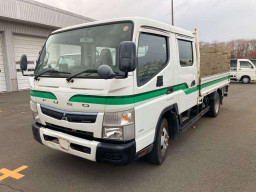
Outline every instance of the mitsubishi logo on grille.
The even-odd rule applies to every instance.
[[[68,120],[68,119],[65,113],[64,112],[61,120],[69,121]]]

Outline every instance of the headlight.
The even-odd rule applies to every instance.
[[[106,113],[104,114],[103,127],[103,138],[113,140],[118,140],[125,141],[130,140],[135,138],[135,125],[134,127],[135,117],[134,110],[129,110],[127,111],[111,113]]]
[[[30,108],[31,108],[34,121],[39,122],[37,123],[41,123],[41,121],[38,115],[38,112],[36,103],[32,101],[30,101]]]

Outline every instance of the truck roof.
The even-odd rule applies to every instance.
[[[124,17],[122,18],[111,19],[95,21],[77,25],[71,26],[56,30],[57,31],[52,32],[52,34],[76,29],[90,26],[103,24],[108,23],[112,23],[124,21],[131,21],[135,24],[134,28],[143,26],[146,27],[151,27],[174,33],[183,35],[191,37],[195,37],[194,36],[193,32],[176,27],[169,24],[164,23],[156,20],[146,18],[138,17]]]

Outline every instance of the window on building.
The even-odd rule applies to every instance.
[[[138,84],[141,85],[145,84],[147,82],[153,77],[160,71],[162,70],[167,63],[168,58],[167,39],[166,37],[145,33],[141,33],[140,36],[138,48],[138,66],[137,70],[138,74]]]
[[[191,41],[181,40],[179,38],[178,42],[179,54],[180,63],[181,67],[183,67],[192,66],[193,64],[193,45]]]

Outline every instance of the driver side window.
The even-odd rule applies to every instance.
[[[251,63],[250,63],[246,61],[240,61],[240,68],[246,68],[244,69],[248,68],[246,69],[251,68],[252,68],[252,67]]]
[[[138,49],[138,66],[137,71],[138,85],[140,86],[144,84],[150,80],[166,66],[168,60],[167,39],[167,38],[163,36],[150,34],[146,33],[141,33],[140,35]]]

